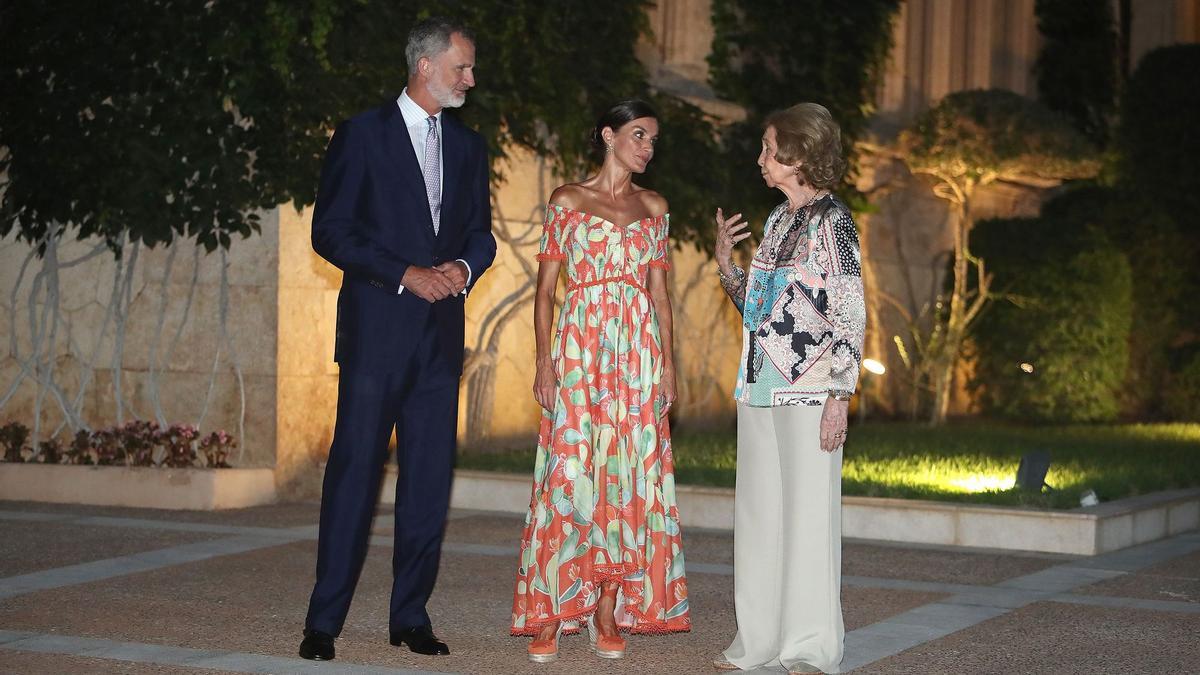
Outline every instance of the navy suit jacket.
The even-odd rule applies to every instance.
[[[312,246],[318,254],[344,272],[338,299],[335,358],[343,368],[391,372],[401,369],[416,348],[430,320],[436,323],[442,357],[461,374],[464,342],[464,298],[460,295],[430,304],[409,290],[397,294],[408,266],[428,267],[462,258],[471,267],[473,286],[493,262],[497,247],[491,231],[488,154],[483,138],[449,115],[442,114],[443,201],[439,232],[435,237],[423,176],[400,110],[394,101],[340,123],[330,141],[322,170],[312,227]]]

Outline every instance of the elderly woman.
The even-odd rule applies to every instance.
[[[865,326],[865,313],[858,238],[848,207],[830,192],[844,171],[839,129],[826,108],[814,103],[802,103],[767,117],[758,163],[764,182],[787,197],[768,217],[761,242],[747,272],[732,264],[732,247],[750,235],[740,213],[727,218],[718,208],[716,254],[722,286],[741,314],[744,343],[736,390],[738,433],[735,521],[735,605],[738,634],[714,665],[723,670],[781,666],[792,672],[835,671],[842,658],[844,632],[840,602],[840,449],[845,441],[849,400],[856,386]]]

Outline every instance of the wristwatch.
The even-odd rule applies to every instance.
[[[845,391],[841,390],[831,390],[829,393],[830,397],[835,400],[842,401],[849,401],[852,396],[852,392]]]

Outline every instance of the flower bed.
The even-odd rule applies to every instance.
[[[29,444],[30,430],[20,422],[12,422],[0,428],[0,447],[4,462],[108,466],[186,468],[230,468],[228,457],[238,442],[222,429],[201,437],[196,427],[184,424],[174,424],[164,428],[154,422],[133,421],[105,429],[78,431],[66,446],[54,438],[43,440],[35,445]]]
[[[78,431],[68,445],[51,438],[31,445],[29,429],[16,421],[0,428],[0,494],[4,499],[29,501],[170,509],[208,510],[247,507],[276,501],[274,471],[270,468],[232,468],[227,459],[237,443],[227,432],[216,431],[202,437],[194,426],[177,424],[163,427],[151,422],[136,421],[105,429]]]

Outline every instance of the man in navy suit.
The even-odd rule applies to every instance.
[[[335,357],[340,366],[336,424],[323,484],[316,576],[299,655],[308,659],[334,659],[333,639],[341,632],[366,554],[389,438],[395,428],[399,474],[396,486],[392,591],[390,603],[390,643],[423,654],[449,654],[448,647],[434,635],[426,608],[436,578],[449,499],[456,442],[458,390],[463,364],[465,294],[492,263],[497,248],[491,230],[488,157],[484,139],[442,111],[461,106],[474,82],[475,47],[469,30],[442,17],[419,22],[410,32],[406,52],[409,68],[408,85],[396,100],[339,124],[330,143],[322,172],[313,221],[312,241],[315,252],[343,271],[337,318]]]

